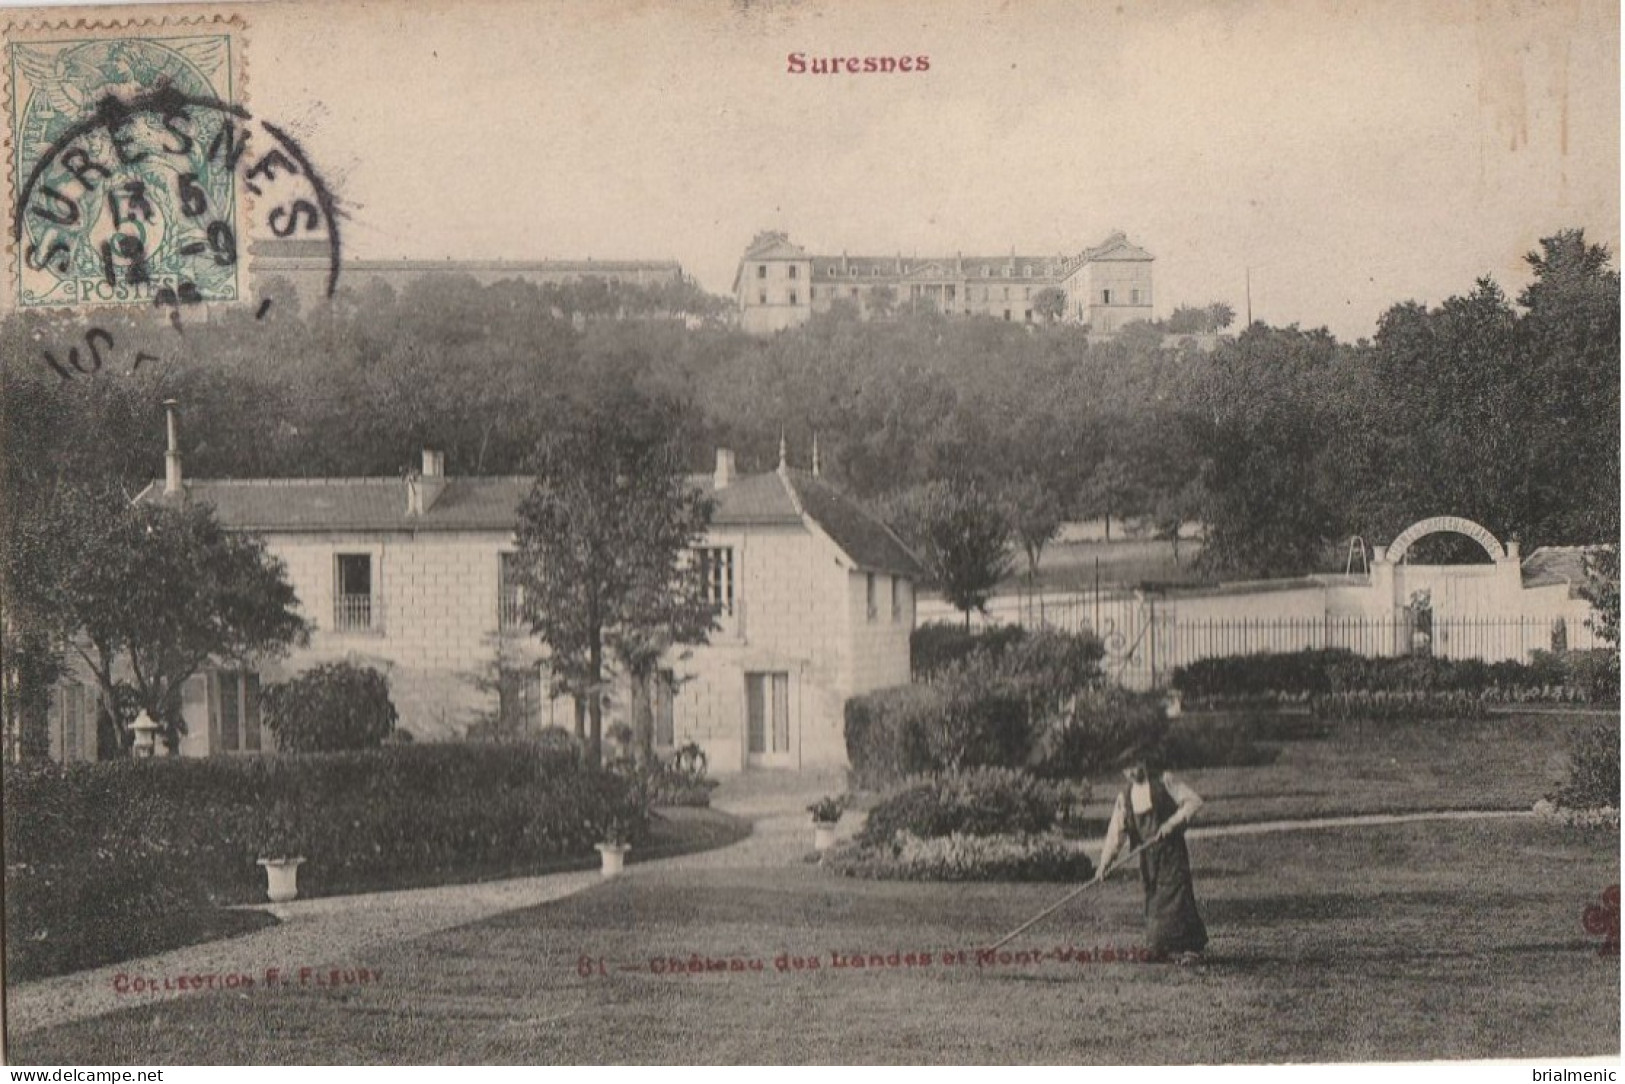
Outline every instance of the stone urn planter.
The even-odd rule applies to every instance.
[[[265,868],[267,876],[267,896],[270,901],[276,903],[288,902],[297,898],[297,872],[300,865],[306,860],[302,857],[289,858],[260,858],[257,864]]]
[[[845,808],[847,799],[827,796],[807,807],[813,819],[815,852],[825,852],[835,847],[835,833],[837,824]]]
[[[600,852],[602,861],[601,874],[605,879],[619,875],[624,869],[625,856],[630,849],[630,845],[625,843],[604,842],[596,845],[596,849]]]
[[[836,822],[827,822],[814,820],[814,846],[816,851],[821,852],[827,851],[835,847],[837,826]]]

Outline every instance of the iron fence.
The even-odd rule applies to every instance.
[[[1528,662],[1536,650],[1587,649],[1603,646],[1587,622],[1564,616],[1520,615],[1429,615],[1421,620],[1407,612],[1384,616],[1190,617],[1157,598],[1128,593],[1088,592],[1044,598],[1008,596],[993,600],[977,624],[1013,624],[1092,633],[1101,639],[1106,653],[1104,668],[1113,680],[1132,689],[1163,686],[1176,668],[1207,658],[1340,647],[1369,657],[1426,654],[1444,658]],[[920,621],[956,619],[922,603]]]

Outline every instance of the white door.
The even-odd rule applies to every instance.
[[[746,674],[746,728],[747,767],[788,767],[794,764],[788,693],[789,677],[788,672],[755,672]]]

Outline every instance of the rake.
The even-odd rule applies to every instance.
[[[1156,841],[1147,841],[1124,856],[1121,860],[1106,868],[1097,879],[1093,879],[1069,893],[1007,934],[984,951],[991,952],[998,949],[1097,884],[1103,883],[1111,873],[1125,865],[1152,845]]]

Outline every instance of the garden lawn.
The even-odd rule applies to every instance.
[[[1056,898],[1063,887],[858,882],[810,867],[764,870],[647,868],[559,902],[502,916],[332,966],[380,971],[372,986],[257,988],[243,995],[203,994],[32,1034],[14,1041],[10,1057],[23,1064],[405,1062],[577,1063],[628,1062],[1189,1063],[1591,1056],[1620,1054],[1619,963],[1582,930],[1582,911],[1619,879],[1618,833],[1588,836],[1528,819],[1306,831],[1192,841],[1197,891],[1213,935],[1208,964],[1188,969],[1139,963],[1065,962],[1048,953],[1133,945],[1139,932],[1140,889],[1125,875],[1092,892],[1009,948],[1039,953],[1035,960],[977,967],[976,951]],[[693,954],[760,962],[762,970],[655,975],[649,961]],[[818,970],[777,971],[780,954],[818,958]],[[831,966],[852,953],[882,957],[881,967]],[[932,965],[906,967],[906,953],[932,954]]]
[[[1527,810],[1554,788],[1565,767],[1563,752],[1575,737],[1599,725],[1619,726],[1619,716],[1570,712],[1536,711],[1522,714],[1494,714],[1483,720],[1446,720],[1411,723],[1329,723],[1321,726],[1319,737],[1259,744],[1280,750],[1274,763],[1257,766],[1177,770],[1177,775],[1201,793],[1206,803],[1198,822],[1205,825],[1376,813],[1474,809]],[[1107,775],[1096,780],[1086,824],[1098,837],[1123,781]],[[1263,717],[1267,724],[1316,726],[1307,715]],[[1202,715],[1191,715],[1185,722],[1198,726]]]

